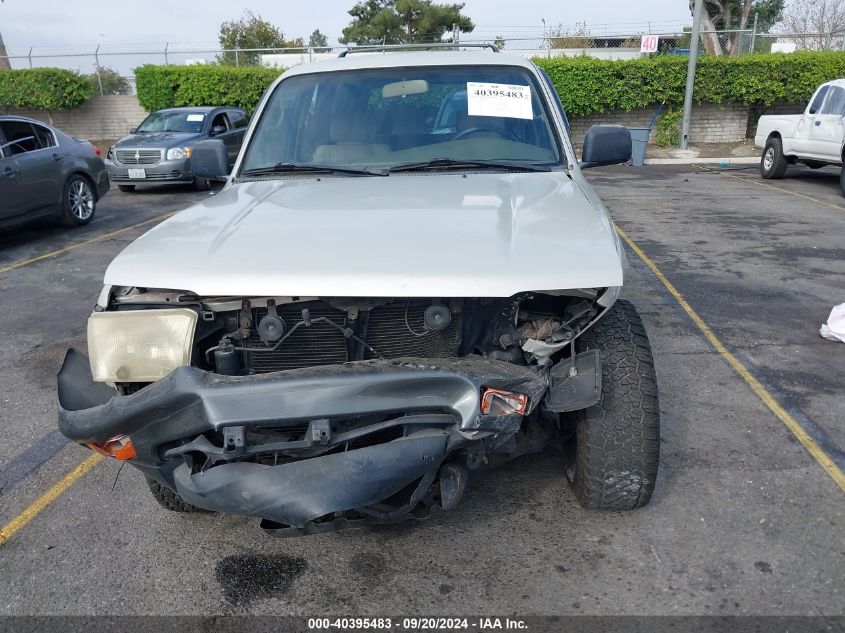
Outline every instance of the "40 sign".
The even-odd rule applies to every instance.
[[[641,41],[641,53],[653,53],[657,52],[658,48],[658,44],[659,38],[657,35],[643,35]]]

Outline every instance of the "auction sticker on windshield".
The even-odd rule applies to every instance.
[[[187,121],[192,121],[190,122],[199,121],[203,121],[206,115],[202,114],[188,114],[187,119]]]
[[[467,82],[468,114],[472,116],[481,116],[526,119],[533,119],[531,92],[530,86],[473,82]]]

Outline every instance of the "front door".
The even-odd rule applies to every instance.
[[[804,114],[799,122],[795,132],[794,149],[798,154],[805,154],[809,153],[811,128],[815,126],[816,116],[820,113],[826,95],[831,86],[825,84],[818,89],[813,97]]]
[[[816,116],[810,129],[806,155],[824,159],[837,161],[841,160],[841,150],[845,136],[845,127],[843,123],[843,114],[845,114],[845,89],[838,86],[831,86],[820,112]]]
[[[24,197],[19,180],[19,166],[17,160],[13,157],[6,157],[0,152],[0,221],[8,219],[25,212]]]
[[[58,203],[60,196],[58,188],[60,154],[56,152],[55,142],[50,131],[26,121],[3,121],[0,125],[5,137],[4,152],[15,159],[18,167],[17,179],[24,206],[22,212],[36,211]]]

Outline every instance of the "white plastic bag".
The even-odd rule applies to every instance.
[[[820,334],[824,338],[836,341],[845,342],[845,303],[841,303],[833,308],[826,323],[821,325]]]

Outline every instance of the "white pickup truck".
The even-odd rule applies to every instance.
[[[802,163],[814,169],[829,165],[843,165],[843,145],[845,141],[845,78],[822,84],[816,91],[804,113],[799,115],[769,115],[760,117],[754,143],[764,149],[761,159],[761,173],[764,178],[775,179],[783,177],[789,165]],[[845,194],[845,171],[840,177],[840,183]]]

